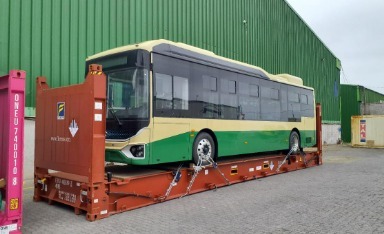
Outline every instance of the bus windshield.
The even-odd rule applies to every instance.
[[[105,72],[108,76],[107,105],[108,107],[107,118],[130,119],[140,118],[142,119],[149,118],[149,93],[148,70],[141,68],[130,68],[122,70]]]
[[[150,114],[149,77],[150,59],[150,55],[148,51],[142,50],[133,50],[116,54],[112,54],[86,61],[86,69],[91,64],[100,64],[107,77],[107,88],[106,92],[107,98],[106,103],[107,107],[106,114],[106,139],[125,140],[135,135],[143,128],[149,126]]]

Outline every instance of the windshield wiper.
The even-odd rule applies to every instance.
[[[122,126],[123,125],[120,119],[116,116],[115,111],[115,110],[108,102],[108,107],[109,107],[108,109],[114,118],[118,123],[119,126]]]

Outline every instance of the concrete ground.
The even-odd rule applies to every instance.
[[[33,191],[31,185],[33,173],[33,154],[26,152],[25,174],[26,180],[24,192],[24,210],[23,233],[30,233],[210,233],[360,233],[384,233],[384,173],[383,169],[384,161],[384,149],[365,149],[336,145],[325,147],[322,166],[259,179],[221,188],[216,191],[209,191],[115,215],[108,218],[94,222],[87,222],[84,215],[75,215],[73,209],[55,204],[51,206],[44,202],[36,203],[32,201]]]

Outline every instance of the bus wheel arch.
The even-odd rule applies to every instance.
[[[296,150],[291,153],[299,153],[301,149],[302,151],[301,143],[301,139],[300,132],[297,128],[293,128],[290,133],[289,138],[289,151],[291,151],[295,144],[297,146],[297,150]]]
[[[192,146],[192,158],[193,162],[197,165],[199,158],[198,152],[204,151],[205,155],[209,155],[215,162],[217,158],[218,146],[218,144],[217,139],[215,135],[212,130],[208,129],[203,129],[197,134]],[[202,165],[208,165],[209,163],[208,161],[204,161],[203,160]],[[210,153],[208,151],[209,149]]]

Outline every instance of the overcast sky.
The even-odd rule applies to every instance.
[[[361,85],[384,94],[384,0],[368,0],[364,1],[360,0],[286,0],[312,29],[333,53],[337,57],[341,60],[345,76],[341,73],[341,83],[354,84]]]

